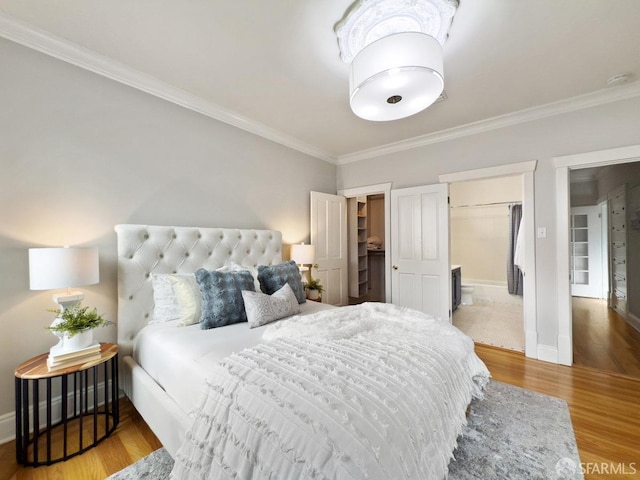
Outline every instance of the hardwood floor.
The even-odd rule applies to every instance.
[[[530,359],[519,353],[482,345],[476,345],[476,350],[488,367],[494,379],[500,381],[564,399],[568,403],[581,459],[585,468],[590,470],[584,474],[586,479],[625,479],[640,478],[640,416],[638,412],[638,400],[640,396],[640,379],[579,366],[571,368]],[[127,400],[123,399],[121,403],[121,421],[115,433],[95,448],[71,460],[48,467],[24,467],[16,465],[14,442],[0,446],[0,480],[54,480],[64,479],[101,480],[160,447],[159,442]]]
[[[595,368],[640,378],[640,333],[632,327],[619,315],[614,311],[606,307],[606,301],[597,299],[572,297],[573,313],[573,322],[574,364],[582,366]]]
[[[120,402],[120,421],[116,430],[112,435],[90,450],[65,462],[61,462],[47,467],[25,467],[17,465],[15,455],[15,441],[0,445],[0,480],[102,480],[106,477],[122,469],[161,447],[160,443],[128,400],[123,398]]]

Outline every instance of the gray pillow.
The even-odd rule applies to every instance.
[[[253,277],[249,271],[232,271],[224,272],[199,269],[194,273],[200,289],[202,300],[202,315],[200,321],[200,328],[205,329],[214,328],[236,323],[247,321],[242,294],[242,290],[255,291]]]
[[[279,264],[267,266],[262,265],[258,267],[258,278],[263,292],[270,295],[274,293],[288,283],[293,291],[299,304],[306,303],[306,296],[302,281],[300,272],[298,267],[293,260]]]

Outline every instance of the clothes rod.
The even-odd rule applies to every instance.
[[[483,203],[479,204],[465,205],[451,206],[451,208],[466,208],[479,207],[490,206],[511,205],[520,205],[523,203],[519,201],[514,201],[516,202],[501,202]]]

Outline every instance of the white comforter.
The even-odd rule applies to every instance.
[[[320,312],[306,317],[296,317],[273,324],[264,335],[269,342],[233,355],[219,364],[216,374],[208,380],[202,405],[194,414],[194,423],[176,457],[172,478],[243,479],[412,479],[444,479],[459,434],[466,422],[465,409],[473,397],[480,397],[489,376],[487,369],[474,352],[472,341],[456,328],[418,312],[386,304],[372,303]]]

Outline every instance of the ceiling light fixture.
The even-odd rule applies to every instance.
[[[444,83],[442,46],[447,38],[449,28],[458,5],[458,0],[360,0],[349,9],[345,17],[335,28],[343,61],[350,64],[350,105],[356,115],[366,120],[385,121],[408,117],[423,110],[435,102],[443,92]]]

